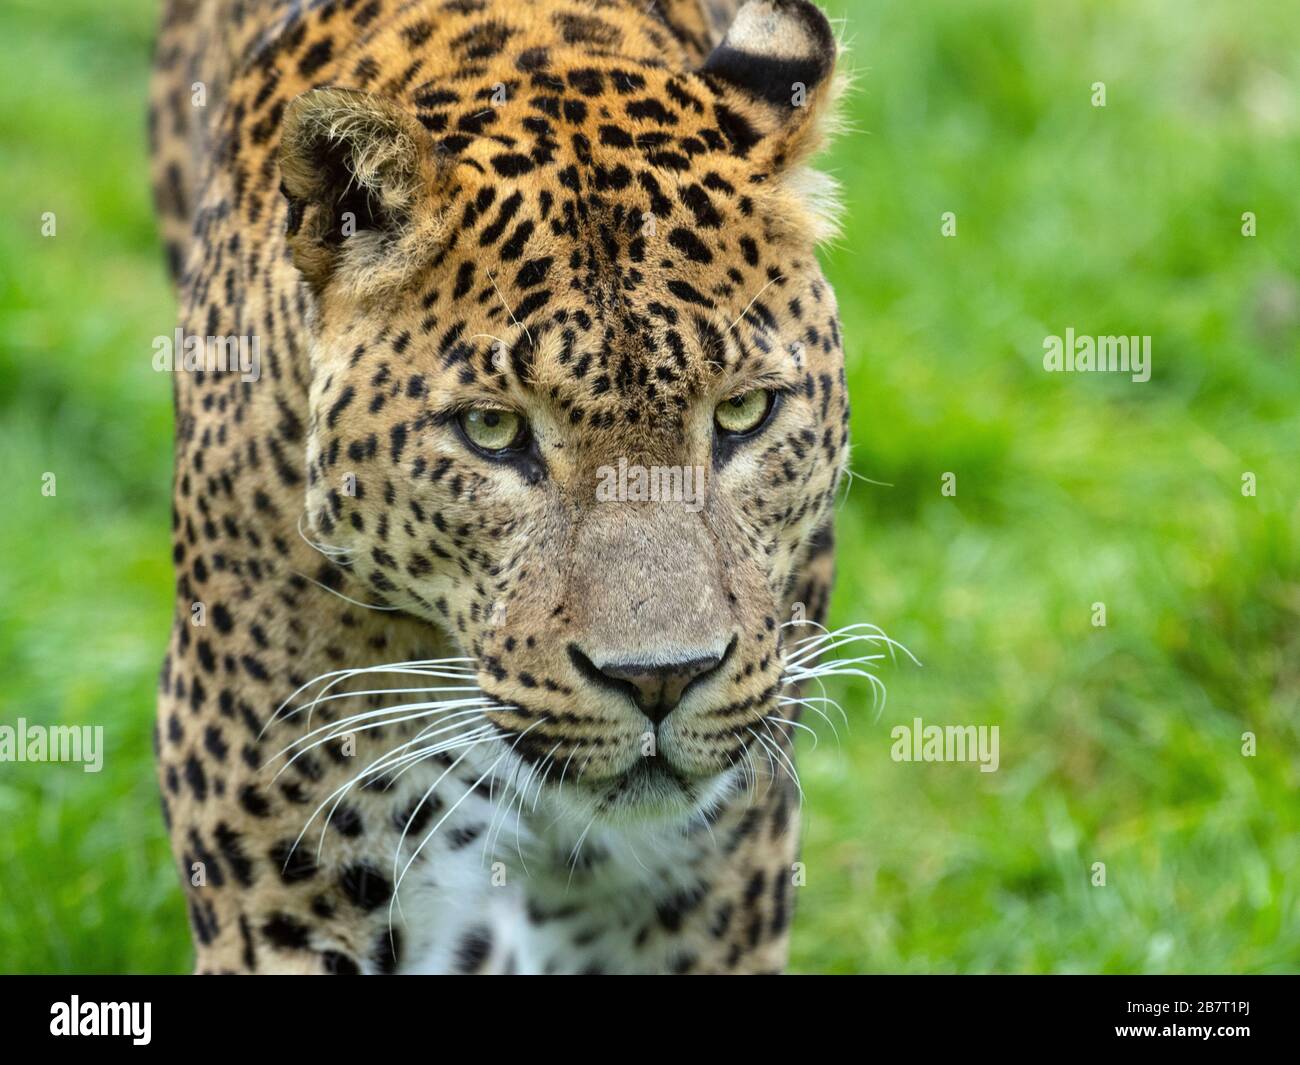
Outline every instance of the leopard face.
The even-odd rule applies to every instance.
[[[788,619],[800,566],[827,522],[847,450],[847,408],[836,305],[813,251],[825,229],[822,185],[805,167],[827,113],[835,46],[823,16],[804,0],[752,0],[704,65],[688,70],[662,60],[650,41],[624,40],[616,55],[558,47],[521,17],[479,40],[475,74],[371,91],[324,87],[299,95],[284,113],[280,159],[292,257],[314,295],[305,534],[363,585],[370,603],[441,626],[473,663],[500,749],[531,768],[540,787],[575,818],[658,819],[705,808],[737,783],[783,691],[782,621]],[[410,39],[401,24],[364,43],[357,65]],[[473,54],[475,41],[448,44]]]

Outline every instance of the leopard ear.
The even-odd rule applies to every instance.
[[[834,71],[838,48],[833,32],[824,14],[810,0],[749,0],[740,7],[720,43],[707,58],[701,72],[716,84],[733,89],[740,103],[745,127],[738,136],[723,123],[724,131],[740,149],[760,152],[763,165],[774,172],[795,167],[818,148],[827,131],[834,95]],[[751,146],[744,142],[755,135],[759,139]]]
[[[417,119],[388,98],[353,90],[322,88],[303,93],[289,103],[283,119],[280,149],[281,189],[289,204],[287,236],[295,264],[317,293],[332,281],[345,283],[356,293],[399,281],[438,238],[429,225],[433,210],[419,211],[428,201],[439,174],[432,140]]]

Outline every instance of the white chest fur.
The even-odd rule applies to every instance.
[[[455,811],[425,839],[420,857],[402,879],[391,919],[402,940],[400,973],[411,974],[483,972],[524,973],[643,972],[661,967],[666,950],[661,941],[647,942],[642,930],[653,921],[659,902],[696,884],[694,870],[709,837],[684,833],[680,828],[609,826],[583,828],[551,808],[519,813],[503,801],[459,787],[442,805]]]

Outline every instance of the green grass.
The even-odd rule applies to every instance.
[[[848,203],[843,237],[823,256],[844,318],[854,415],[854,465],[856,480],[839,510],[840,570],[833,620],[879,622],[925,663],[884,665],[889,701],[877,717],[865,685],[837,688],[852,728],[803,753],[807,886],[799,889],[793,963],[799,971],[1300,971],[1300,466],[1300,225],[1300,11],[1285,0],[1180,2],[835,1],[858,77],[847,134],[828,157]],[[9,221],[0,231],[0,456],[9,493],[0,515],[0,718],[104,724],[108,750],[103,773],[0,764],[0,965],[11,971],[185,971],[191,950],[158,809],[149,742],[155,679],[169,621],[170,383],[150,371],[150,337],[171,331],[174,313],[154,239],[146,178],[143,109],[154,5],[19,1],[0,13],[5,39],[17,42],[0,86],[1,190]],[[1042,339],[1066,331],[1152,335],[1153,380],[1043,373]],[[1001,727],[1001,770],[891,761],[889,729],[912,720]],[[40,237],[42,212],[57,212],[58,236]],[[1257,215],[1258,236],[1241,236],[1242,211]],[[945,211],[957,213],[958,236],[940,236]],[[1092,863],[1106,863],[1106,887],[1090,886]],[[1090,106],[1095,81],[1106,82],[1107,107]],[[1107,627],[1090,624],[1093,602],[1106,603]],[[44,472],[57,474],[57,496],[40,495]],[[1240,754],[1245,731],[1258,736],[1256,757]],[[1257,496],[1241,495],[1244,471],[1257,475]],[[957,474],[956,497],[939,492],[944,473]]]

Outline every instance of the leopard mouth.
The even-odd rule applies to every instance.
[[[630,801],[647,794],[674,793],[689,794],[693,789],[692,783],[663,758],[643,758],[618,778],[613,784],[602,789],[603,796],[609,801]]]
[[[689,776],[672,766],[669,761],[661,756],[642,758],[618,777],[598,783],[588,782],[580,786],[593,805],[592,813],[600,819],[612,821],[678,821],[688,819],[709,803],[716,792],[720,773],[702,777]]]

